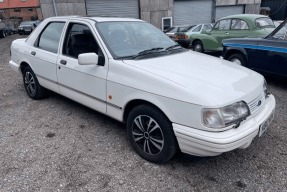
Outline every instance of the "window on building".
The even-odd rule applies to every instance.
[[[4,2],[2,1],[4,0],[0,0],[0,3]]]
[[[33,8],[27,8],[28,13],[29,12],[33,12]]]
[[[0,9],[0,13],[6,13],[8,11],[5,9]]]
[[[163,17],[162,20],[162,29],[163,31],[171,27],[172,25],[172,17]]]
[[[14,12],[21,12],[21,9],[20,8],[16,8],[15,7]]]

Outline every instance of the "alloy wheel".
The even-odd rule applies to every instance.
[[[35,80],[33,76],[30,72],[27,71],[25,74],[24,82],[25,82],[26,89],[29,94],[30,95],[34,95],[36,91],[36,87]]]
[[[156,121],[152,118],[148,116],[144,115],[139,115],[134,119],[132,127],[132,132],[133,138],[136,143],[141,150],[142,150],[147,154],[151,155],[155,155],[161,152],[164,146],[164,138],[163,133],[161,128]]]

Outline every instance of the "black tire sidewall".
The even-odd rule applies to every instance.
[[[246,60],[242,54],[238,53],[234,54],[232,54],[232,55],[228,57],[228,61],[231,61],[231,59],[238,58],[236,59],[240,60],[241,64],[241,66],[246,66]]]
[[[204,50],[203,45],[201,41],[196,41],[193,46],[193,48],[197,47],[196,46],[196,45],[200,45],[201,46],[201,50],[196,52],[204,53],[202,52],[204,52]],[[195,52],[195,49],[192,49],[194,50]]]
[[[127,130],[129,139],[135,151],[143,158],[151,162],[156,163],[164,163],[173,157],[177,150],[177,141],[173,131],[172,125],[171,123],[163,113],[156,108],[148,105],[141,105],[136,107],[130,112],[130,113],[128,117],[127,124]],[[132,125],[135,118],[140,115],[144,115],[149,116],[155,120],[161,128],[163,134],[164,140],[164,144],[163,148],[161,152],[155,155],[150,155],[146,153],[138,146],[133,137],[132,132]]]
[[[32,67],[27,66],[29,67],[25,67],[23,71],[23,81],[24,87],[28,96],[33,99],[40,99],[42,97],[41,92],[42,90],[40,89],[43,89],[39,83],[38,80],[33,71],[31,68]],[[27,87],[25,83],[25,80],[26,72],[30,72],[32,75],[34,79],[35,83],[35,94],[31,94],[27,91]]]

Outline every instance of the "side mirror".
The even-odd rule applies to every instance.
[[[85,53],[83,54],[79,54],[78,57],[78,61],[79,65],[96,65],[98,64],[99,56],[95,53]]]

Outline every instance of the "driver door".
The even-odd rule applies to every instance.
[[[64,42],[62,46],[62,54],[60,54],[57,60],[57,72],[59,88],[60,93],[93,109],[106,114],[106,79],[108,68],[105,57],[100,46],[99,45],[95,34],[92,27],[89,23],[84,22],[80,21],[70,21],[66,30]],[[95,64],[87,65],[79,65],[78,60],[78,55],[85,53],[96,53],[99,57],[99,61],[100,65],[95,62]]]

